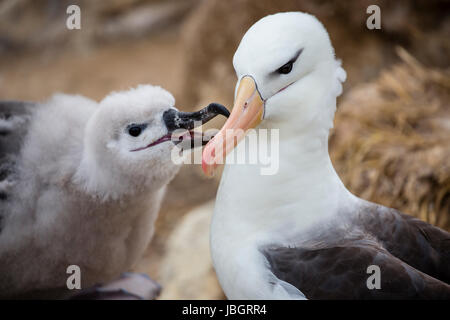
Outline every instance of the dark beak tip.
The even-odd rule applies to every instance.
[[[196,122],[203,124],[220,114],[228,118],[230,114],[226,107],[218,103],[210,103],[209,105],[201,110],[193,112],[181,112],[177,110],[172,108],[164,112],[163,116],[163,120],[169,132],[178,129],[182,129],[191,130],[196,126]]]
[[[230,116],[230,112],[229,111],[226,107],[221,104],[215,102],[208,104],[208,110],[209,110],[218,114],[220,114],[228,118]]]

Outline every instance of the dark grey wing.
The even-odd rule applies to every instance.
[[[265,248],[261,250],[268,260],[271,270],[276,277],[296,287],[309,299],[450,299],[450,286],[434,278],[422,273],[393,256],[383,248],[368,240],[356,240],[330,247],[322,248],[288,248],[284,247],[272,248]],[[380,288],[370,288],[367,284],[368,280],[372,284],[370,277],[376,275],[368,267],[372,265],[379,267],[380,283]]]
[[[450,233],[413,217],[402,213],[396,210],[372,203],[368,203],[358,216],[355,222],[367,233],[376,238],[387,251],[397,258],[418,270],[444,282],[450,285]]]
[[[8,191],[10,186],[16,177],[16,166],[24,138],[28,131],[28,126],[32,110],[35,106],[35,104],[30,102],[8,101],[0,101],[0,209],[2,209],[2,202],[7,201],[8,197]],[[0,210],[0,231],[2,219],[1,214],[4,210]]]

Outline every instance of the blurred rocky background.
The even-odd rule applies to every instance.
[[[330,150],[336,169],[350,190],[363,198],[394,207],[450,231],[450,1],[438,0],[351,0],[347,1],[305,0],[116,0],[103,1],[73,0],[0,0],[0,99],[44,100],[55,92],[82,94],[98,100],[112,90],[122,90],[140,83],[158,84],[172,92],[180,109],[195,111],[213,100],[231,106],[236,78],[232,66],[232,55],[245,31],[262,16],[281,11],[299,10],[315,14],[329,31],[336,52],[348,74],[343,96],[339,98],[334,131],[331,136]],[[224,297],[216,280],[209,254],[208,232],[219,177],[208,179],[204,178],[198,165],[186,165],[170,185],[158,219],[155,237],[136,270],[148,273],[163,285],[161,299],[204,299]],[[367,7],[373,3],[381,7],[381,30],[366,29]],[[81,9],[81,30],[66,29],[67,7],[76,3]],[[214,124],[217,128],[223,123],[217,120]]]

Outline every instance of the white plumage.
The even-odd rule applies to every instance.
[[[346,75],[336,58],[328,35],[322,24],[313,16],[298,11],[267,16],[253,25],[244,36],[235,54],[233,62],[238,79],[235,103],[232,114],[221,130],[247,129],[259,124],[258,129],[279,129],[279,171],[273,175],[261,175],[261,165],[245,164],[231,164],[225,166],[218,192],[211,230],[211,249],[215,269],[225,294],[231,299],[301,299],[310,298],[327,299],[450,298],[450,272],[448,268],[450,261],[450,235],[444,231],[394,210],[364,201],[351,194],[345,187],[334,169],[328,153],[328,136],[333,124],[337,96],[341,94]],[[206,147],[203,154],[203,169],[208,174],[213,170],[221,142],[219,133]],[[371,290],[366,286],[367,268],[371,265],[377,265],[382,269],[380,290]],[[246,148],[237,148],[237,152],[246,152]],[[246,159],[245,155],[237,155],[238,159]],[[233,143],[233,138],[224,141]]]

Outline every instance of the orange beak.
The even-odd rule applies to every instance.
[[[241,80],[238,87],[234,105],[230,116],[222,128],[210,142],[206,146],[202,155],[202,169],[207,176],[212,176],[219,164],[223,164],[226,157],[245,136],[248,130],[256,127],[262,121],[264,114],[264,102],[259,93],[255,82],[251,76],[244,76]]]

